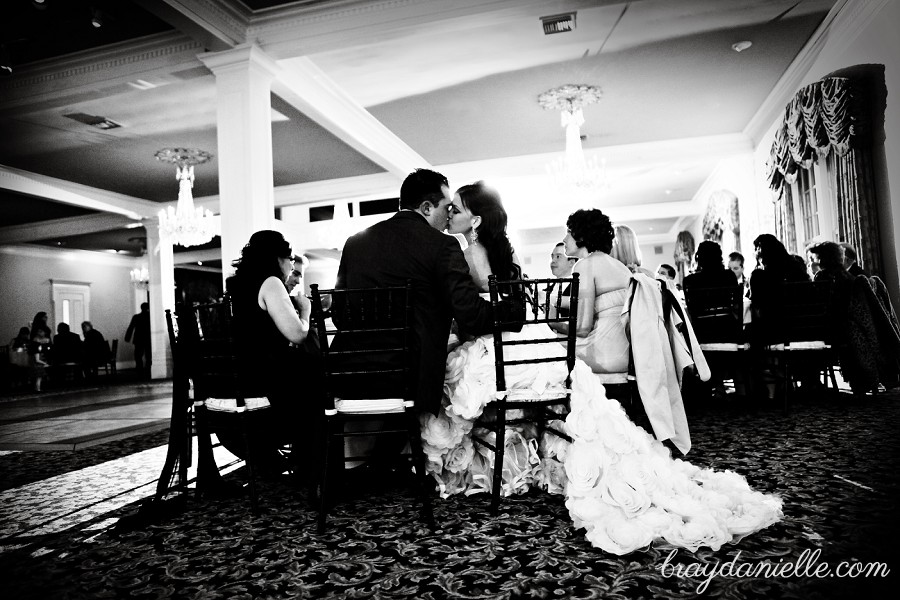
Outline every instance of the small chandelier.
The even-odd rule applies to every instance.
[[[149,285],[149,269],[145,266],[133,268],[130,273],[131,282],[139,289],[147,289]]]
[[[590,188],[606,186],[605,161],[598,162],[596,156],[586,161],[581,141],[580,128],[584,123],[583,106],[597,103],[601,97],[601,91],[597,86],[568,84],[547,91],[538,96],[538,102],[545,110],[559,110],[561,114],[561,124],[566,130],[566,147],[564,156],[557,158],[546,166],[547,173],[552,177],[556,185],[562,187],[571,187]]]
[[[192,190],[194,179],[194,166],[208,161],[214,156],[204,150],[184,148],[166,148],[154,154],[159,161],[176,164],[176,177],[179,182],[179,190],[177,208],[169,207],[159,212],[159,228],[161,237],[176,245],[187,246],[201,245],[210,241],[218,232],[217,224],[211,211],[193,205]]]

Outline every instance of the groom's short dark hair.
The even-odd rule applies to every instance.
[[[400,194],[400,209],[416,210],[425,201],[435,202],[443,198],[442,186],[450,187],[447,178],[440,173],[427,169],[417,169],[406,177],[401,187]]]

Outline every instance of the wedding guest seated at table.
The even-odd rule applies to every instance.
[[[876,388],[880,382],[888,386],[897,383],[900,352],[900,340],[865,276],[854,276],[845,267],[845,258],[840,245],[833,242],[820,242],[809,249],[819,266],[814,281],[831,281],[827,316],[832,334],[831,342],[837,349],[842,375],[856,395],[861,395]]]
[[[745,293],[749,291],[749,280],[744,271],[744,264],[745,260],[743,255],[738,252],[732,252],[729,254],[727,268],[735,274],[739,285],[741,285]]]
[[[48,322],[49,318],[46,312],[41,311],[41,312],[36,313],[31,326],[31,338],[32,340],[42,344],[50,344],[52,332]]]
[[[699,244],[695,257],[697,264],[697,268],[695,272],[685,277],[683,286],[686,291],[692,288],[708,288],[725,287],[737,285],[738,281],[733,271],[726,268],[723,261],[723,254],[720,246],[716,241],[706,240]]]
[[[53,339],[53,357],[52,364],[59,365],[70,363],[76,363],[80,365],[83,359],[83,343],[79,335],[71,331],[70,327],[67,323],[63,322],[58,324],[57,329],[57,334]]]
[[[611,257],[618,260],[627,267],[633,273],[641,272],[645,274],[649,277],[653,278],[654,274],[641,266],[642,262],[642,254],[639,245],[637,236],[633,229],[626,225],[616,225],[614,229],[614,238],[612,246],[609,253]]]
[[[235,334],[241,360],[244,391],[248,396],[265,396],[271,404],[270,419],[252,434],[251,446],[259,455],[251,457],[264,473],[279,474],[287,467],[277,449],[286,443],[292,444],[291,457],[294,461],[295,471],[300,468],[301,460],[311,455],[316,422],[320,414],[321,357],[308,351],[303,346],[309,335],[310,301],[299,291],[289,297],[285,284],[295,265],[290,245],[278,231],[264,230],[253,234],[241,252],[241,257],[232,263],[236,271],[225,283],[233,301]],[[242,445],[237,436],[218,436],[232,453],[241,452]],[[299,473],[301,478],[310,474]]]
[[[629,346],[620,312],[626,300],[631,271],[625,264],[611,255],[616,234],[609,218],[598,209],[576,210],[570,215],[566,223],[567,231],[564,241],[567,255],[579,258],[572,270],[580,276],[579,293],[577,311],[577,357],[586,362],[594,373],[605,374],[620,374],[628,372]],[[565,324],[554,325],[559,332],[565,333]]]
[[[93,327],[91,321],[85,321],[80,324],[84,338],[84,349],[83,358],[85,373],[90,377],[97,377],[99,367],[105,365],[110,357],[110,349],[108,344],[101,332]]]
[[[750,345],[757,373],[766,383],[768,398],[774,398],[775,390],[775,382],[779,379],[780,367],[777,363],[765,360],[762,355],[767,346],[780,343],[784,325],[780,304],[782,296],[782,287],[784,283],[810,281],[805,264],[800,264],[792,258],[781,242],[773,234],[761,234],[754,241],[754,248],[757,260],[757,266],[750,275],[750,290],[752,321],[748,328]]]
[[[847,272],[854,276],[859,275],[867,275],[867,273],[862,269],[858,263],[858,258],[856,250],[849,244],[845,242],[838,243],[843,253],[843,266],[846,268]]]
[[[21,327],[16,337],[11,340],[10,345],[10,349],[14,350],[22,348],[27,348],[30,341],[30,332],[29,327],[25,326],[26,327]]]

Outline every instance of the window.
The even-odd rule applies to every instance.
[[[809,241],[820,234],[818,203],[814,170],[801,168],[797,179],[798,195],[798,201],[801,219],[802,232],[804,241]]]

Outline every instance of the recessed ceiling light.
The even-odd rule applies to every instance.
[[[202,266],[203,264],[203,262],[201,261],[197,261],[197,265],[199,266]]]
[[[752,42],[747,40],[740,41],[736,43],[731,46],[734,51],[739,53],[745,50],[750,48],[752,46]]]

